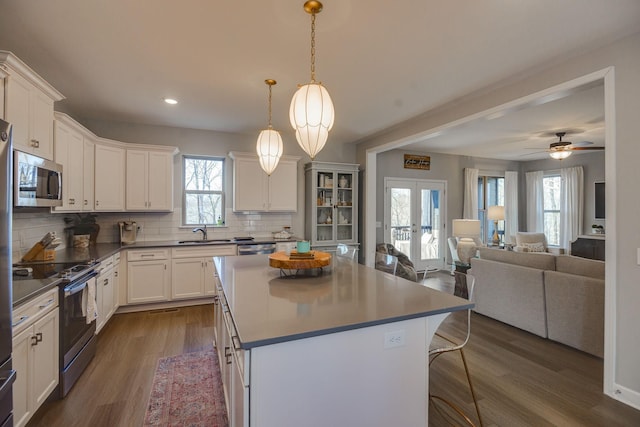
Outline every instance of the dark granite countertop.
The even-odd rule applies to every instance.
[[[289,278],[282,277],[279,269],[269,267],[268,255],[239,256],[214,257],[214,261],[238,335],[241,347],[245,349],[355,329],[471,308],[474,304],[467,300],[349,261],[341,261],[335,256],[332,265],[324,268],[322,273],[315,276]]]

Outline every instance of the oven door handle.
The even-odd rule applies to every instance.
[[[65,286],[64,291],[64,296],[67,297],[71,295],[75,294],[81,291],[86,287],[89,280],[99,274],[95,271],[88,274],[76,282]]]

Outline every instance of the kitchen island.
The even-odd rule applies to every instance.
[[[267,255],[215,257],[214,261],[218,275],[215,336],[231,426],[271,427],[304,426],[428,426],[428,375],[427,350],[434,332],[449,312],[473,307],[468,301],[347,260],[334,258],[331,266],[302,272],[294,277],[283,277],[278,269],[270,268]]]

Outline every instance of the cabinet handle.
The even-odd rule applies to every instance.
[[[21,316],[17,322],[12,324],[12,327],[16,327],[23,323],[30,318],[28,317],[30,316]]]
[[[31,143],[32,147],[39,148],[39,140],[33,139],[31,139]]]
[[[230,347],[226,346],[225,345],[224,351],[224,355],[226,363],[227,364],[231,364],[231,354]]]
[[[44,309],[48,307],[54,303],[54,299],[52,298],[45,303],[39,306],[40,311],[41,310]]]
[[[43,340],[42,333],[37,333],[36,335],[31,337],[32,342],[31,345],[34,346],[36,345]]]
[[[114,273],[114,277],[118,277],[118,273],[120,272],[116,271]]]
[[[107,286],[109,282],[108,277],[106,280],[105,278],[103,285],[106,286]]]
[[[148,257],[153,257],[156,255],[154,254],[141,254],[141,256],[140,254],[141,258]]]
[[[84,202],[84,206],[87,206],[88,204],[88,200],[85,199]]]
[[[75,199],[69,199],[69,203],[70,205],[74,205],[75,203]]]
[[[99,206],[99,202],[97,199],[95,202],[96,207]]]

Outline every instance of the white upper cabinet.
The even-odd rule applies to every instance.
[[[156,151],[136,149],[127,149],[126,160],[126,209],[130,211],[171,211],[173,207],[173,156],[176,150],[168,151]]]
[[[54,127],[54,135],[55,141],[54,158],[55,162],[61,164],[63,168],[63,186],[62,190],[63,200],[63,205],[59,207],[54,208],[55,211],[78,211],[82,210],[83,196],[83,182],[84,142],[82,134],[64,123],[56,119]]]
[[[297,211],[297,163],[300,157],[283,156],[274,172],[269,177],[261,168],[257,155],[248,153],[231,152],[230,157],[234,160],[233,171],[233,211],[292,212]]]
[[[64,99],[63,95],[45,81],[30,68],[10,52],[0,51],[0,67],[6,75],[4,87],[4,118],[13,124],[13,142],[15,148],[50,160],[54,158],[53,128],[54,114],[53,102]]]
[[[94,211],[123,211],[125,206],[125,149],[118,146],[105,144],[100,141],[95,144],[95,156]]]
[[[94,193],[95,171],[95,142],[88,137],[85,137],[83,142],[84,146],[83,151],[83,199],[82,210],[86,211],[90,211],[94,209]]]

